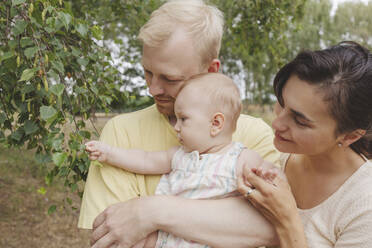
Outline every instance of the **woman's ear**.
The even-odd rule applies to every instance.
[[[210,133],[212,137],[214,137],[218,135],[223,129],[225,120],[224,114],[223,114],[219,112],[213,115],[211,129]]]
[[[358,129],[344,135],[343,138],[337,143],[342,144],[339,146],[343,147],[347,147],[351,145],[352,144],[357,141],[365,135],[366,131],[367,130],[360,129]]]

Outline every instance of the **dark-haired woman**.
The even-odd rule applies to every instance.
[[[274,87],[278,102],[275,111],[277,116],[272,125],[275,131],[274,144],[279,151],[287,154],[283,159],[283,169],[288,181],[276,176],[273,185],[260,178],[265,174],[264,169],[252,170],[244,167],[243,176],[246,183],[241,185],[240,189],[251,203],[274,225],[282,247],[310,247],[319,248],[340,247],[367,248],[372,247],[372,163],[367,160],[372,158],[372,55],[368,50],[353,42],[343,42],[326,50],[301,52],[295,59],[283,67],[277,74],[274,81]]]

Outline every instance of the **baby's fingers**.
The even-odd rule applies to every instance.
[[[92,152],[97,150],[97,144],[96,146],[97,142],[95,141],[90,141],[86,143],[85,144],[85,150],[89,152]]]
[[[92,160],[97,160],[101,155],[102,154],[98,151],[93,151],[95,152],[91,152],[89,155],[89,159]]]

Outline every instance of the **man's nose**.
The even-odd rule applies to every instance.
[[[163,86],[161,80],[159,80],[159,78],[155,76],[154,75],[151,79],[151,81],[149,83],[149,91],[152,96],[160,95],[164,94],[164,91]]]

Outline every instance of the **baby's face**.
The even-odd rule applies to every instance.
[[[175,104],[175,113],[177,118],[177,122],[175,126],[175,131],[176,131],[180,142],[184,147],[187,152],[195,151],[196,150],[200,153],[205,152],[213,142],[210,133],[212,125],[213,112],[210,103],[202,93],[195,88],[194,90],[190,85],[190,87],[184,88],[177,97]]]

